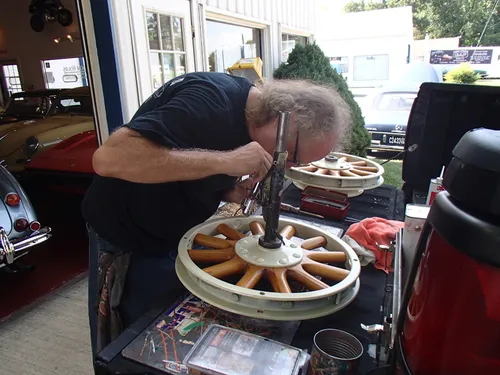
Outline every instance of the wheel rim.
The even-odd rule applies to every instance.
[[[349,195],[354,195],[361,190],[373,189],[383,184],[384,180],[382,176],[384,172],[384,168],[379,164],[367,159],[347,154],[333,152],[323,159],[308,164],[290,168],[286,172],[286,177],[303,186],[310,186],[343,192]]]
[[[287,219],[281,219],[279,229],[283,234],[285,243],[282,254],[275,256],[277,252],[271,251],[273,256],[266,257],[264,248],[257,254],[258,235],[264,225],[263,217],[218,218],[201,224],[189,230],[179,243],[179,254],[176,264],[176,270],[180,280],[192,293],[218,307],[244,315],[275,320],[306,319],[329,314],[344,307],[354,299],[359,288],[360,263],[356,254],[347,244],[318,227]],[[314,245],[322,245],[327,251],[314,251]],[[192,249],[197,244],[211,247],[211,249]],[[305,286],[307,291],[297,291],[296,286]],[[335,260],[342,264],[329,265]],[[322,276],[323,280],[319,280],[312,275]],[[245,237],[247,231],[255,234]],[[325,277],[330,281],[331,285],[325,283]],[[227,279],[236,276],[232,281]],[[212,262],[204,262],[209,258]]]

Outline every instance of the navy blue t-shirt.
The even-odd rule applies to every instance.
[[[167,254],[171,251],[176,251],[179,240],[186,231],[210,217],[216,211],[225,191],[233,187],[236,179],[225,175],[216,175],[201,180],[153,184],[143,184],[96,176],[84,199],[82,206],[83,216],[96,232],[109,242],[126,250],[155,255]],[[184,149],[231,150],[251,142],[246,125],[245,106],[252,84],[249,80],[222,73],[196,72],[175,78],[164,85],[143,103],[126,127],[134,130],[155,143],[170,148]]]

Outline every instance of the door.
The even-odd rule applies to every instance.
[[[142,101],[146,100],[151,94],[163,84],[173,78],[187,72],[191,72],[195,70],[193,51],[192,29],[190,15],[190,2],[186,0],[138,0],[131,2],[131,8],[133,27],[133,36],[135,40],[135,53],[137,64],[139,91]]]

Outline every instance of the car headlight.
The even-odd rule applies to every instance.
[[[36,137],[32,136],[26,140],[24,147],[24,152],[27,157],[27,158],[31,158],[36,152],[38,149],[40,144],[38,139]]]

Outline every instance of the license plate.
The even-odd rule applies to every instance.
[[[405,142],[405,137],[403,136],[387,135],[386,138],[386,144],[391,145],[404,146]]]

